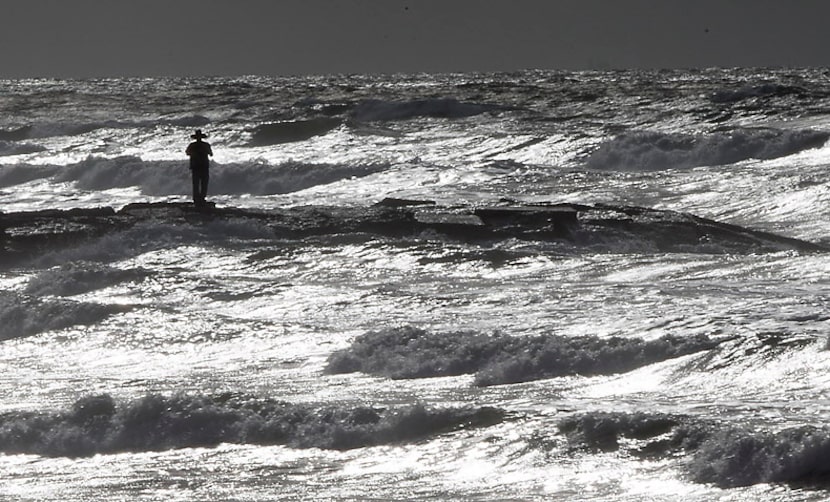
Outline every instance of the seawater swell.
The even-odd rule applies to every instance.
[[[100,129],[108,128],[115,129],[147,128],[161,126],[194,127],[200,127],[210,123],[210,119],[199,115],[192,115],[174,118],[161,118],[149,120],[121,121],[114,120],[85,123],[69,123],[63,122],[43,123],[35,125],[29,125],[8,129],[0,129],[0,141],[18,141],[47,138],[58,136],[73,136],[82,135]]]
[[[561,376],[610,374],[626,372],[653,363],[711,349],[721,343],[704,335],[680,337],[666,336],[650,341],[634,338],[566,337],[554,335],[545,335],[518,337],[486,334],[470,331],[447,333],[432,333],[410,326],[369,332],[356,338],[350,347],[331,355],[325,368],[328,373],[364,372],[397,379],[447,376],[475,373],[475,385],[482,386],[516,383]]]
[[[78,163],[62,166],[14,165],[0,166],[0,187],[7,187],[40,179],[49,179],[56,182],[72,182],[79,189],[97,191],[118,188],[138,187],[143,194],[157,196],[187,194],[190,173],[185,163],[172,161],[145,161],[137,157],[125,156],[113,158],[91,157]],[[288,162],[277,165],[255,162],[214,164],[211,170],[212,192],[220,195],[237,194],[267,195],[289,193],[350,178],[365,176],[388,169],[386,164],[349,165],[325,164],[310,164],[295,162]]]
[[[248,146],[266,146],[307,140],[313,137],[326,134],[344,124],[351,125],[364,123],[402,121],[420,118],[458,119],[510,109],[509,107],[493,104],[463,102],[453,98],[434,98],[404,101],[395,101],[376,99],[363,100],[356,103],[322,105],[323,111],[329,113],[320,116],[260,124],[251,130],[251,136]]]
[[[746,100],[762,98],[763,99],[769,99],[782,98],[792,96],[802,98],[814,93],[804,87],[795,85],[788,85],[772,82],[768,82],[755,85],[748,85],[735,89],[726,89],[713,92],[708,98],[714,103],[737,103]]]
[[[505,414],[501,409],[486,407],[460,407],[432,408],[418,405],[396,408],[321,406],[290,403],[229,393],[215,396],[198,394],[165,396],[153,394],[128,402],[118,403],[108,394],[89,396],[76,401],[68,411],[52,413],[11,412],[0,415],[0,451],[10,454],[31,454],[76,457],[105,453],[154,451],[191,447],[211,447],[223,443],[267,445],[285,445],[298,448],[321,448],[343,450],[383,444],[410,442],[459,429],[494,425],[504,420]]]
[[[0,188],[9,187],[26,183],[31,181],[51,178],[60,171],[61,166],[46,166],[24,165],[16,164],[10,165],[0,166]]]
[[[683,462],[683,467],[691,479],[700,483],[711,483],[723,488],[729,488],[764,483],[784,483],[801,486],[827,487],[830,474],[830,428],[817,426],[800,426],[774,432],[688,416],[653,413],[633,413],[589,412],[568,417],[560,421],[559,428],[571,450],[595,452],[623,451],[639,458],[665,458],[685,454],[690,457]]]
[[[392,121],[405,120],[421,117],[440,118],[465,118],[489,112],[502,111],[510,108],[503,105],[480,103],[463,102],[453,98],[432,98],[425,99],[402,101],[392,101],[375,99],[365,100],[358,103],[350,113],[351,118],[360,122]]]
[[[317,118],[261,124],[252,130],[249,146],[265,146],[302,141],[324,134],[338,127],[343,123],[340,119],[329,117],[317,117]]]
[[[0,141],[0,156],[18,155],[34,153],[46,151],[46,148],[39,145],[27,143],[19,143],[1,140]]]

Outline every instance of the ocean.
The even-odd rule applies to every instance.
[[[830,71],[823,69],[711,69],[693,70],[182,78],[0,80],[0,285],[0,499],[11,501],[527,500],[668,501],[818,501],[830,498],[830,353],[827,349],[830,314]],[[206,132],[213,151],[207,208],[193,206],[186,148],[195,128]]]

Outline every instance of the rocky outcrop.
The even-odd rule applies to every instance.
[[[822,252],[828,249],[814,243],[724,223],[679,212],[624,206],[565,204],[526,205],[511,203],[482,207],[441,207],[429,201],[387,199],[375,205],[362,207],[306,206],[263,210],[212,206],[198,207],[188,203],[141,203],[128,205],[117,211],[110,207],[9,213],[0,214],[1,244],[0,263],[9,266],[40,253],[76,244],[132,227],[139,223],[196,226],[220,220],[252,220],[269,229],[275,239],[300,239],[312,236],[352,234],[369,238],[388,237],[427,238],[439,234],[448,239],[485,241],[512,239],[558,242],[576,249],[589,245],[593,250],[621,251],[635,245],[638,252],[725,252],[740,253],[791,250],[806,252]]]

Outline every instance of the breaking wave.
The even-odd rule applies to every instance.
[[[41,296],[68,296],[85,293],[129,281],[141,280],[149,274],[148,270],[138,269],[117,269],[101,264],[86,262],[70,262],[41,272],[30,280],[24,290],[26,294]]]
[[[137,157],[126,156],[110,159],[106,158],[90,157],[78,163],[69,165],[59,171],[54,177],[57,182],[74,182],[79,188],[89,190],[103,190],[136,186],[141,188],[142,193],[150,195],[161,195],[186,194],[189,186],[189,173],[184,163],[171,161],[146,162]]]
[[[720,429],[704,440],[697,449],[688,468],[691,476],[695,481],[715,484],[722,487],[746,486],[761,483],[777,482],[781,483],[830,485],[830,429],[804,426],[775,432],[760,431],[731,427]]]
[[[830,473],[830,430],[825,427],[803,426],[772,432],[728,425],[720,422],[656,413],[633,413],[592,412],[565,418],[559,422],[559,431],[565,435],[569,448],[605,452],[623,450],[637,457],[674,457],[685,452],[689,457],[684,466],[690,478],[698,483],[711,483],[723,488],[729,488],[764,483],[784,483],[805,486],[829,486]]]
[[[587,166],[593,169],[614,170],[657,170],[731,164],[750,159],[772,159],[823,146],[830,137],[830,133],[811,130],[741,129],[730,132],[701,135],[672,134],[656,132],[635,132],[622,135],[601,145],[586,161]]]
[[[669,415],[648,413],[591,412],[567,417],[559,421],[559,431],[565,435],[569,448],[606,452],[617,451],[621,446],[620,442],[621,438],[648,440],[674,432],[681,423],[681,418]],[[668,441],[650,445],[646,444],[637,445],[630,453],[641,454],[647,453],[664,454],[673,448],[679,447],[682,443],[682,432]]]
[[[95,191],[117,188],[139,187],[143,194],[156,196],[189,194],[191,185],[190,173],[185,163],[173,161],[144,161],[138,157],[125,156],[110,159],[93,157],[65,167],[11,166],[0,172],[0,184],[20,183],[42,178],[51,178],[58,182],[74,182],[78,188]],[[387,164],[352,165],[342,164],[306,164],[292,161],[277,165],[253,162],[249,163],[213,164],[211,168],[211,193],[225,195],[243,194],[268,195],[289,193],[350,178],[366,176],[387,169]]]
[[[0,341],[29,336],[48,331],[62,329],[77,325],[90,325],[99,322],[113,314],[127,310],[130,307],[64,300],[46,300],[10,292],[0,292]]]
[[[487,112],[500,111],[506,109],[498,105],[461,102],[451,98],[435,98],[430,99],[403,101],[366,100],[359,103],[351,112],[352,118],[360,122],[392,121],[405,120],[420,117],[445,118],[463,118],[482,114]]]
[[[333,353],[328,359],[326,371],[330,373],[361,372],[386,376],[395,379],[446,376],[475,373],[475,385],[482,386],[516,383],[560,376],[613,374],[628,371],[660,361],[710,349],[720,343],[702,335],[687,337],[666,336],[652,341],[631,338],[569,337],[550,335],[518,337],[485,334],[468,331],[449,333],[431,333],[409,326],[369,332],[357,337],[349,348]]]
[[[57,413],[10,412],[0,416],[0,451],[10,454],[31,454],[76,457],[102,453],[155,451],[189,447],[207,447],[225,443],[268,445],[282,444],[298,448],[321,448],[343,450],[383,444],[409,442],[467,427],[483,427],[496,424],[504,420],[504,411],[494,408],[430,408],[420,405],[392,408],[326,406],[320,407],[226,394],[217,396],[195,395],[176,395],[169,397],[153,394],[126,403],[117,403],[110,395],[87,396],[74,403],[69,411]]]

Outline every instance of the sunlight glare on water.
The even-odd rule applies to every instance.
[[[0,127],[0,197],[4,259],[0,277],[0,499],[30,502],[112,500],[376,500],[817,501],[826,499],[827,387],[828,272],[827,234],[829,95],[823,70],[714,70],[415,75],[1,82],[8,110]],[[195,128],[206,130],[214,150],[209,196],[216,209],[190,207],[190,176],[184,150]],[[540,206],[573,203],[580,224],[563,228]],[[117,211],[132,203],[153,204],[112,214],[20,211],[109,207]],[[487,209],[508,209],[509,216],[480,216]]]

